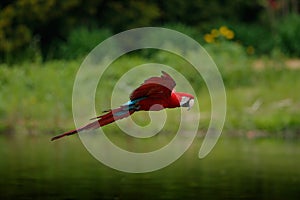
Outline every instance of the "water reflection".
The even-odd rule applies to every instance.
[[[49,137],[24,137],[20,139],[0,137],[0,171],[1,175],[0,184],[0,199],[138,199],[258,199],[297,199],[300,194],[299,188],[300,184],[300,141],[287,141],[276,139],[259,139],[255,140],[222,138],[208,157],[200,160],[197,155],[201,142],[199,138],[185,154],[178,161],[164,169],[150,173],[140,174],[127,174],[106,167],[93,158],[84,148],[79,139],[75,137],[53,143],[49,142]]]

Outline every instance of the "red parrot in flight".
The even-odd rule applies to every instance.
[[[176,84],[174,80],[170,75],[163,71],[161,77],[152,77],[144,81],[144,83],[139,87],[132,92],[130,96],[130,100],[126,103],[115,109],[107,111],[105,111],[106,113],[100,116],[91,119],[98,119],[78,129],[72,130],[64,133],[60,135],[56,136],[51,139],[52,141],[66,136],[72,135],[85,130],[90,130],[98,128],[106,125],[129,116],[135,112],[140,111],[158,111],[167,108],[188,107],[188,110],[193,106],[194,102],[194,97],[190,94],[185,93],[175,92],[174,88]]]

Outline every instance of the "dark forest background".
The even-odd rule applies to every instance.
[[[235,32],[235,41],[254,48],[257,55],[269,54],[276,48],[290,56],[300,56],[300,45],[298,45],[300,28],[299,5],[298,0],[255,0],[251,1],[235,0],[216,0],[212,1],[200,0],[189,1],[175,0],[171,1],[149,0],[130,0],[126,1],[118,0],[109,1],[105,0],[70,0],[66,1],[52,0],[1,0],[0,5],[0,61],[5,63],[37,59],[47,60],[52,59],[69,59],[84,55],[100,42],[115,33],[133,28],[147,26],[165,26],[185,33],[202,43],[206,43],[204,35],[213,28],[225,25]]]

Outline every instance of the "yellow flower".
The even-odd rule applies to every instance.
[[[205,34],[204,39],[207,43],[213,43],[215,40],[213,35],[209,34]]]
[[[221,26],[219,29],[220,33],[224,36],[226,35],[229,30],[226,26]]]
[[[230,30],[229,29],[226,33],[225,37],[230,40],[234,38],[234,32]]]
[[[211,35],[216,38],[217,37],[219,36],[219,31],[216,29],[212,29],[211,31]]]
[[[204,40],[208,43],[213,43],[217,41],[221,40],[225,38],[225,39],[230,40],[234,38],[235,33],[226,26],[222,26],[218,29],[213,29],[208,33],[204,35]]]
[[[221,34],[222,35],[227,39],[231,40],[232,39],[234,38],[234,32],[232,30],[228,29],[229,28],[225,26],[221,26],[219,29],[219,30]]]

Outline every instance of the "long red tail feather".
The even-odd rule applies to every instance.
[[[135,112],[134,110],[128,110],[130,111],[124,110],[123,111],[123,107],[122,107],[112,110],[105,114],[94,118],[92,119],[97,119],[99,120],[90,123],[78,129],[75,129],[64,133],[54,137],[50,140],[53,141],[63,137],[72,135],[82,131],[88,130],[92,130],[111,123],[115,121],[129,116]]]

